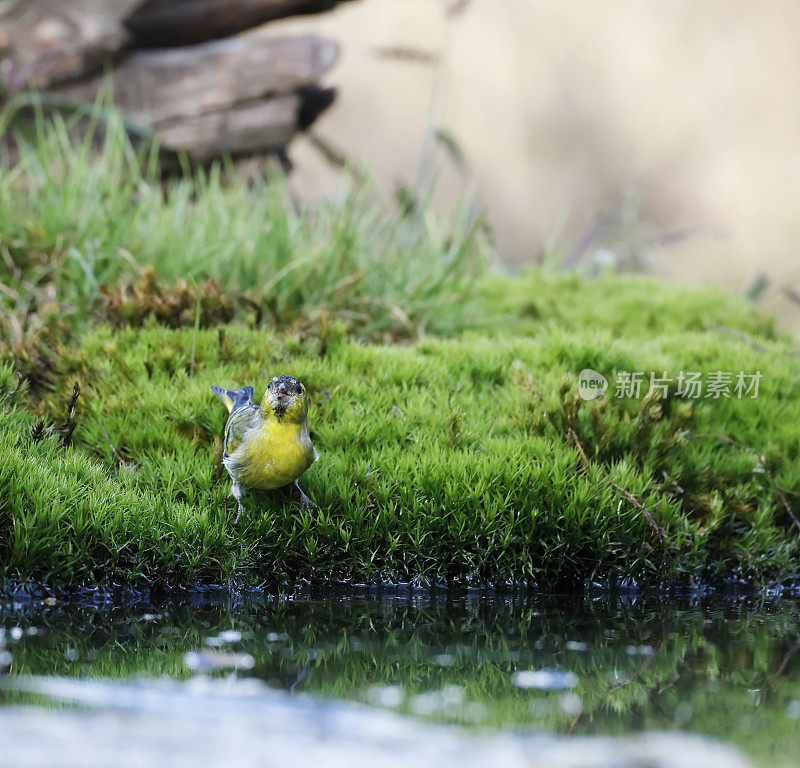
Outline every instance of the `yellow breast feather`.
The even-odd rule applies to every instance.
[[[283,487],[293,482],[307,470],[317,457],[305,425],[266,420],[246,432],[238,447],[226,460],[226,465],[238,481],[249,487],[264,490],[271,490]]]

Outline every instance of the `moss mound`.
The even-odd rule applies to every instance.
[[[508,321],[487,333],[418,341],[409,346],[358,344],[332,328],[321,336],[282,336],[236,324],[217,328],[100,328],[61,349],[36,397],[17,386],[10,363],[3,368],[2,451],[6,458],[0,469],[0,551],[3,577],[45,582],[256,583],[314,579],[466,584],[510,584],[571,587],[594,581],[611,586],[633,580],[650,583],[795,579],[800,535],[792,507],[800,495],[799,360],[791,344],[776,337],[771,324],[729,297],[661,287],[635,278],[608,278],[595,283],[536,275],[486,285],[486,301]],[[304,477],[304,488],[320,506],[307,512],[279,494],[249,495],[249,519],[233,529],[229,484],[219,459],[224,410],[208,391],[209,384],[262,386],[280,371],[298,376],[311,391],[311,430],[321,458]],[[732,373],[731,396],[689,398],[675,390],[680,372]],[[626,371],[674,379],[664,391],[617,398],[616,390]],[[588,367],[609,378],[609,396],[586,402],[578,394],[577,374]],[[761,373],[758,397],[737,397],[734,387],[738,372]],[[81,388],[71,429],[60,428],[75,381]],[[651,322],[640,318],[649,306]]]
[[[17,135],[14,168],[0,167],[0,506],[0,578],[74,584],[146,581],[151,584],[294,582],[302,578],[560,586],[600,583],[794,579],[799,545],[798,352],[765,318],[729,295],[664,286],[640,278],[609,275],[593,281],[541,271],[513,278],[486,275],[493,253],[479,216],[469,204],[447,221],[432,214],[430,194],[406,207],[347,184],[338,203],[298,206],[283,178],[243,178],[218,166],[162,180],[151,147],[134,147],[112,109],[99,136],[91,131],[76,145],[72,121],[57,115]],[[250,520],[234,530],[227,481],[219,459],[224,410],[208,390],[209,384],[262,386],[279,371],[303,378],[312,395],[311,427],[322,458],[302,481],[320,509],[305,513],[278,494],[249,497]],[[690,397],[678,385],[689,372],[709,383],[729,375],[728,397]],[[608,379],[608,397],[582,401],[576,381],[585,368]],[[758,398],[736,396],[738,373],[761,376]],[[617,397],[627,374],[643,374],[641,391]],[[650,372],[665,384],[648,394]]]

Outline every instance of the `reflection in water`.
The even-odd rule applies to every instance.
[[[534,729],[563,734],[625,734],[635,731],[687,730],[735,742],[762,765],[792,765],[800,749],[800,610],[795,602],[721,599],[697,602],[523,597],[429,599],[416,597],[351,598],[326,594],[291,600],[214,601],[206,599],[141,606],[0,604],[0,625],[5,628],[0,646],[12,675],[190,678],[197,675],[254,677],[279,690],[355,700],[371,707],[445,722]],[[29,701],[30,695],[4,689],[0,702]]]

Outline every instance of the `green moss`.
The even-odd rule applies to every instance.
[[[727,334],[677,325],[670,333],[617,335],[617,314],[603,328],[596,303],[597,322],[580,329],[550,321],[530,325],[528,334],[465,335],[451,340],[425,339],[411,346],[365,345],[340,338],[298,340],[234,325],[223,329],[99,329],[63,351],[51,380],[52,391],[36,407],[51,420],[62,417],[75,380],[82,386],[72,447],[60,448],[55,437],[31,443],[29,406],[7,407],[2,416],[3,572],[6,577],[43,580],[246,581],[325,579],[573,585],[597,579],[609,584],[628,578],[646,581],[794,578],[800,537],[783,503],[795,504],[800,491],[800,405],[795,397],[800,376],[792,348],[744,312],[743,328],[760,336],[758,344]],[[320,508],[301,512],[293,500],[269,493],[247,498],[250,520],[234,529],[228,480],[219,463],[218,440],[226,415],[208,385],[263,385],[279,371],[301,377],[312,394],[311,430],[322,459],[304,476],[304,487]],[[704,399],[614,398],[615,378],[620,371],[682,371],[763,372],[758,399]],[[609,377],[612,397],[584,403],[576,394],[576,374],[588,366]],[[714,299],[718,316],[731,323],[733,303]],[[635,304],[631,280],[621,280],[619,289]],[[596,284],[582,284],[593,298]]]
[[[30,144],[20,138],[15,168],[0,168],[0,336],[2,408],[0,412],[0,576],[44,581],[259,582],[306,578],[471,583],[532,583],[571,586],[591,580],[790,579],[796,575],[800,483],[797,350],[764,317],[729,295],[660,285],[641,278],[608,275],[594,281],[536,270],[515,279],[486,275],[487,245],[477,221],[466,211],[445,225],[423,204],[410,213],[351,189],[336,204],[298,209],[282,180],[227,178],[219,167],[162,183],[150,154],[135,151],[117,115],[110,113],[100,148],[90,135],[76,148],[65,120],[38,121]],[[321,458],[302,481],[321,508],[302,513],[291,500],[269,494],[248,499],[250,521],[233,529],[227,479],[219,461],[219,440],[225,415],[209,384],[262,386],[278,371],[303,378],[313,396],[312,427]],[[613,395],[625,371],[677,378],[681,371],[762,373],[759,399],[700,399],[644,397],[581,401],[575,379],[587,367],[606,375]],[[63,422],[75,381],[81,386],[74,433]],[[24,374],[28,390],[16,388],[15,368]],[[87,330],[102,317],[118,325]]]
[[[580,331],[602,328],[615,335],[644,338],[665,332],[711,330],[724,337],[739,334],[751,335],[765,339],[775,339],[777,335],[773,319],[729,293],[709,288],[698,290],[656,281],[639,275],[607,273],[595,280],[582,279],[577,273],[549,273],[537,269],[527,271],[513,281],[499,274],[484,281],[481,286],[481,294],[495,316],[502,317],[516,333],[536,332],[542,324],[551,321],[562,327]]]
[[[427,203],[404,217],[378,189],[344,184],[337,203],[304,206],[297,204],[278,168],[267,177],[248,178],[225,172],[218,166],[162,181],[153,152],[135,149],[125,132],[121,115],[109,111],[99,147],[90,132],[77,147],[64,119],[39,120],[30,142],[20,138],[14,168],[0,167],[0,278],[7,287],[0,295],[0,347],[17,352],[43,337],[49,345],[56,326],[75,330],[94,320],[103,303],[108,319],[138,321],[147,316],[162,317],[167,324],[194,325],[196,298],[205,299],[206,316],[216,303],[218,316],[225,316],[232,296],[241,320],[248,314],[282,328],[316,329],[336,321],[360,338],[378,340],[415,337],[421,333],[453,333],[476,319],[473,284],[486,271],[488,248],[478,222],[465,207],[446,222],[434,217]],[[141,270],[146,270],[143,290],[130,292],[126,289]],[[0,135],[8,114],[0,113]]]

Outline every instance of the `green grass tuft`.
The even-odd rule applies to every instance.
[[[233,296],[242,316],[248,312],[278,328],[316,327],[337,322],[362,339],[411,338],[424,332],[453,333],[472,320],[478,311],[473,299],[475,279],[486,271],[488,250],[477,222],[465,207],[448,221],[435,218],[427,205],[406,216],[398,216],[391,202],[375,190],[343,184],[339,202],[309,208],[296,202],[278,168],[268,178],[241,178],[216,166],[162,183],[151,152],[136,149],[126,134],[120,115],[111,111],[95,154],[96,135],[91,131],[77,147],[67,121],[56,115],[51,121],[39,120],[32,138],[18,137],[19,156],[13,168],[0,167],[0,279],[7,285],[0,298],[4,312],[4,335],[20,345],[31,332],[49,330],[54,316],[76,329],[90,320],[103,301],[103,291],[150,267],[167,284],[185,281],[194,286],[211,279]]]

